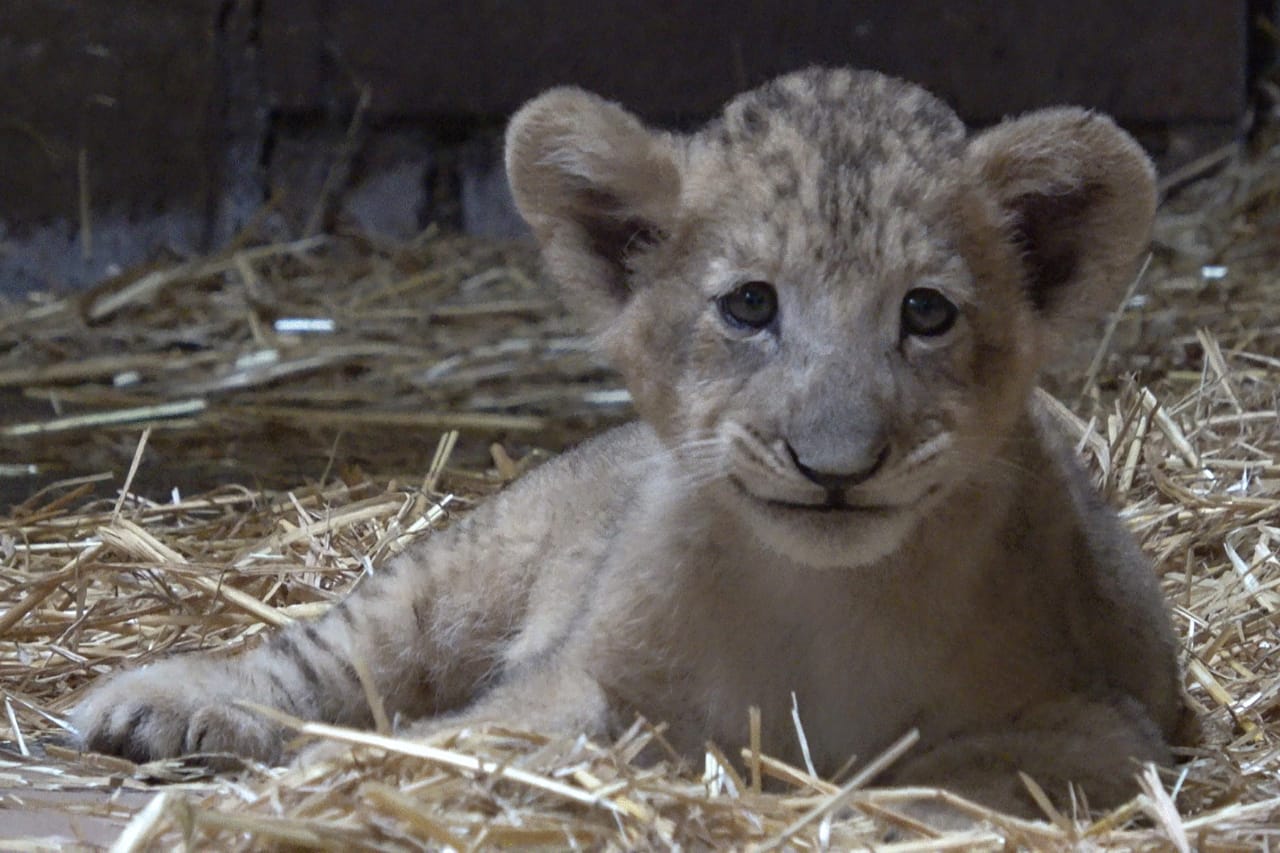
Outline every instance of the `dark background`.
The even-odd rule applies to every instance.
[[[1241,0],[1012,0],[886,0],[660,3],[637,0],[374,0],[4,0],[0,14],[0,294],[36,289],[67,290],[156,257],[213,251],[257,215],[282,238],[347,225],[391,237],[406,237],[431,222],[489,235],[519,234],[497,158],[502,122],[520,102],[550,85],[573,82],[620,100],[652,121],[685,126],[714,111],[727,96],[790,69],[816,63],[876,68],[914,80],[942,95],[975,125],[1052,103],[1079,103],[1110,112],[1138,134],[1168,168],[1235,137],[1246,124],[1251,73],[1266,64],[1271,42],[1256,22],[1272,13],[1271,4]]]

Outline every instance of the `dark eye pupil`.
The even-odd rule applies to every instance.
[[[902,323],[905,333],[920,336],[934,336],[943,334],[954,325],[958,312],[956,306],[941,293],[931,288],[916,288],[907,293],[902,305]]]
[[[742,284],[729,293],[719,298],[718,305],[722,315],[732,324],[758,329],[768,325],[777,314],[777,295],[774,287],[766,282],[753,281]]]

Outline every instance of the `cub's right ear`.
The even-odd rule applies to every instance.
[[[565,303],[597,334],[617,316],[630,296],[628,257],[657,241],[669,230],[677,210],[681,181],[672,137],[646,129],[637,118],[615,104],[576,88],[555,88],[528,102],[513,118],[506,133],[506,168],[516,206],[536,235],[548,266],[564,290]]]

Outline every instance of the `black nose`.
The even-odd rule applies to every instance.
[[[830,492],[842,490],[854,486],[871,478],[883,465],[890,453],[887,444],[877,452],[872,462],[860,470],[848,472],[833,472],[817,470],[805,465],[788,442],[787,449],[797,470],[815,484]]]

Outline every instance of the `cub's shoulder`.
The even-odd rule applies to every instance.
[[[535,468],[468,517],[467,523],[493,524],[496,516],[516,515],[527,518],[554,516],[555,523],[562,524],[565,518],[587,518],[616,512],[620,502],[624,504],[646,478],[664,451],[655,431],[645,423],[633,422],[608,430],[589,439]]]
[[[608,485],[611,491],[630,488],[643,478],[650,465],[663,451],[659,438],[647,423],[631,422],[595,435],[534,469],[515,483],[507,493],[524,495],[541,493],[547,495],[565,489],[589,489],[596,485]]]

